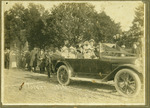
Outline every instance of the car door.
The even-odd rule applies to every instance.
[[[106,58],[108,59],[101,58],[100,59],[97,64],[98,65],[98,69],[99,73],[100,73],[104,76],[108,75],[111,71],[112,69],[112,63],[111,59]]]
[[[81,77],[94,78],[98,79],[97,78],[99,79],[100,77],[100,79],[105,77],[111,70],[111,62],[107,59],[108,60],[98,59],[84,59],[80,62],[82,62],[82,67],[80,67],[80,71],[81,70],[83,71],[78,72],[78,75]]]
[[[80,64],[81,62],[80,68],[80,72],[79,70],[77,74],[78,76],[79,77],[85,77],[90,78],[94,78],[98,77],[99,78],[98,68],[97,65],[98,59],[81,59]]]
[[[81,72],[82,70],[82,59],[66,59],[66,61],[70,64],[73,69],[75,73]]]

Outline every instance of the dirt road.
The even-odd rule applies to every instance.
[[[120,95],[115,89],[112,82],[108,84],[101,84],[89,82],[77,81],[72,81],[70,85],[68,86],[61,86],[57,81],[56,75],[54,75],[49,79],[46,74],[35,73],[27,71],[25,71],[17,69],[13,69],[9,70],[4,70],[4,92],[2,96],[3,96],[3,103],[10,103],[8,104],[15,103],[20,103],[45,104],[68,104],[66,103],[73,104],[101,104],[99,105],[106,104],[106,105],[113,104],[144,104],[144,94],[142,89],[141,92],[137,97],[131,98],[127,98]],[[22,84],[22,88],[20,91],[19,89]]]

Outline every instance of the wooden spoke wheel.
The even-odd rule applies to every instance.
[[[128,97],[132,97],[138,95],[140,91],[141,87],[141,81],[138,75],[133,71],[129,69],[121,69],[123,70],[119,70],[115,76],[115,87],[118,92],[124,96]]]
[[[61,65],[63,66],[60,66],[57,72],[57,78],[58,82],[62,85],[68,85],[70,82],[70,77],[67,67],[65,65]]]

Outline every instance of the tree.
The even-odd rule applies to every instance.
[[[47,10],[41,5],[37,5],[32,3],[30,3],[27,8],[23,7],[23,5],[21,4],[15,4],[10,10],[5,12],[5,37],[6,43],[11,40],[18,44],[18,46],[22,46],[25,42],[28,41],[31,50],[35,46],[40,48],[44,48],[45,46],[49,46],[52,44],[55,46],[61,46],[64,44],[64,40],[69,40],[70,45],[75,45],[86,40],[93,39],[95,39],[98,43],[99,41],[106,42],[113,42],[112,37],[120,32],[120,25],[115,23],[105,12],[99,13],[96,12],[93,5],[85,3],[63,3],[59,5],[52,8],[51,13]],[[19,45],[18,43],[23,44]]]
[[[83,41],[88,40],[92,38],[96,40],[97,41],[112,42],[109,38],[118,33],[119,33],[120,30],[120,26],[113,21],[112,21],[110,17],[108,16],[103,12],[99,14],[94,10],[94,6],[86,3],[63,3],[59,5],[54,7],[51,11],[51,14],[47,20],[47,25],[45,33],[51,37],[51,41],[52,43],[53,41],[56,46],[60,46],[64,44],[63,41],[65,40],[69,40],[69,43],[72,45],[76,44]]]
[[[45,46],[46,40],[47,42],[48,37],[45,36],[43,32],[45,25],[46,19],[49,13],[48,13],[42,5],[36,5],[32,3],[31,2],[28,6],[27,12],[26,14],[27,18],[26,16],[27,20],[26,24],[27,34],[27,39],[29,43],[30,47],[30,49],[34,49],[32,48],[35,47],[35,46],[40,48],[44,48]],[[46,14],[47,12],[47,16]]]
[[[133,44],[133,43],[138,42],[140,47],[141,45],[142,47],[141,43],[142,44],[141,38],[145,37],[144,36],[144,4],[142,4],[138,6],[135,11],[135,17],[133,21],[132,22],[132,26],[131,26],[129,31],[125,32],[121,40],[120,39],[120,43],[126,43],[126,46],[131,48]]]
[[[109,16],[108,17],[104,11],[100,13],[93,18],[98,18],[94,20],[97,22],[95,22],[95,26],[93,27],[95,27],[93,31],[95,31],[95,34],[96,40],[104,42],[110,42],[110,43],[114,42],[113,36],[117,34],[120,34],[121,32],[121,30],[120,23],[115,23]]]
[[[133,42],[139,42],[141,45],[141,40],[140,40],[144,35],[144,4],[139,5],[136,9],[135,13],[135,17],[132,23],[133,24],[129,32],[131,33],[131,36],[133,40]]]
[[[39,47],[40,48],[44,48],[45,44],[48,39],[48,37],[44,35],[43,31],[46,24],[46,20],[49,14],[50,13],[46,10],[44,8],[42,5],[36,5],[32,3],[31,2],[28,6],[28,8],[26,8],[21,4],[15,4],[10,10],[6,11],[5,11],[4,15],[5,19],[5,46],[8,47],[16,43],[18,48],[21,50],[27,40],[29,43],[30,49],[31,49],[35,46]]]
[[[21,49],[21,48],[26,41],[26,37],[23,31],[25,30],[25,21],[24,19],[25,15],[24,11],[25,13],[25,9],[23,5],[21,4],[15,4],[9,11],[5,11],[4,15],[5,19],[4,17],[5,21],[4,19],[5,25],[5,42],[7,47],[12,46],[10,45],[16,44],[19,49]]]

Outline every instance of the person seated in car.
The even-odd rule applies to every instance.
[[[84,58],[87,59],[92,59],[96,58],[95,54],[94,53],[91,49],[87,49],[84,53]]]
[[[87,51],[89,48],[90,50],[90,45],[88,41],[85,41],[83,45],[83,54],[88,52]]]
[[[88,50],[90,49],[90,46],[88,41],[85,41],[83,45],[83,54],[84,58],[90,59],[90,54]]]
[[[95,49],[95,45],[94,47],[95,42],[92,38],[89,42],[89,48],[94,51]]]
[[[52,52],[51,57],[52,61],[55,60],[64,59],[66,54],[65,51],[67,49],[63,49],[63,52],[58,49],[60,48],[56,47],[50,52]],[[67,55],[66,57],[68,57]],[[62,49],[61,48],[61,50],[62,50]],[[68,52],[68,49],[67,50]]]
[[[85,50],[83,54],[83,57],[86,59],[90,59],[90,55],[88,50]]]
[[[69,43],[67,39],[64,43],[64,45],[61,50],[61,55],[66,58],[68,58],[69,54]]]
[[[69,58],[76,58],[76,50],[72,45],[69,49]]]
[[[67,58],[69,54],[69,48],[68,48],[64,46],[61,50],[61,55],[66,58]]]
[[[61,53],[58,48],[59,47],[55,47],[54,51],[55,49],[54,53],[58,55],[61,55]]]
[[[91,59],[97,58],[96,57],[94,51],[95,49],[94,44],[94,40],[92,40],[94,39],[90,40],[90,43],[87,41],[84,42],[83,50],[83,54],[84,58]]]
[[[95,48],[94,53],[97,59],[98,58],[100,57],[100,47],[98,43]]]
[[[80,59],[84,58],[83,55],[82,51],[83,51],[82,45],[80,44],[76,46],[76,55],[78,59]]]
[[[54,53],[54,47],[53,49],[51,48],[49,48],[48,51],[48,52],[51,57]]]

